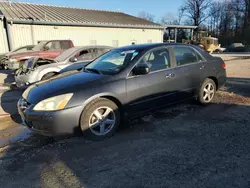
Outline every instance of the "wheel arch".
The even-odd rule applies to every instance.
[[[119,107],[123,104],[122,103],[118,98],[117,96],[111,93],[99,93],[101,94],[97,94],[89,98],[84,102],[83,109],[89,104],[93,101],[99,98],[105,98],[111,100],[113,102]]]
[[[220,89],[219,88],[218,85],[218,79],[216,77],[212,76],[208,77],[208,78],[214,81],[216,85],[216,90]]]
[[[47,69],[40,71],[40,72],[38,77],[40,81],[41,80],[43,76],[49,73],[53,73],[58,74],[60,70],[61,69]]]
[[[78,125],[80,125],[81,118],[84,111],[86,107],[94,101],[100,98],[105,98],[112,101],[113,102],[119,107],[123,104],[122,103],[114,94],[110,93],[99,93],[101,94],[97,94],[91,97],[86,100],[85,101],[83,104],[82,111],[80,116]]]

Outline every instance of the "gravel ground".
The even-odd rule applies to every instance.
[[[246,59],[248,60],[238,60],[230,61],[226,61],[227,71],[227,73],[228,77],[245,78],[250,78],[250,59]]]
[[[112,138],[101,142],[90,142],[80,138],[73,138],[56,142],[47,138],[32,135],[29,139],[11,144],[0,150],[0,185],[7,187],[72,187],[108,187],[192,187],[225,187],[230,188],[241,187],[250,187],[250,152],[249,148],[250,142],[250,80],[250,73],[244,73],[248,63],[241,61],[232,65],[227,61],[229,81],[225,88],[218,92],[212,105],[200,106],[192,102],[182,104],[155,112],[148,116],[132,121],[127,127],[123,128]],[[246,63],[243,72],[234,73],[233,69]],[[230,77],[237,78],[236,81]]]

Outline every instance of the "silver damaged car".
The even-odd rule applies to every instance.
[[[29,85],[42,80],[45,80],[61,73],[71,71],[80,70],[88,63],[105,53],[113,48],[109,46],[85,46],[83,47],[74,47],[69,49],[65,51],[54,59],[48,59],[36,57],[28,59],[21,68],[17,70],[15,74],[15,78],[16,86],[20,88],[21,87]]]

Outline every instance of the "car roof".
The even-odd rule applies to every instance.
[[[102,45],[89,45],[85,46],[80,46],[72,47],[76,49],[81,49],[94,48],[108,48],[112,49],[114,47]]]
[[[142,44],[132,45],[120,47],[115,49],[116,50],[120,50],[124,51],[129,50],[148,50],[156,47],[167,46],[180,45],[191,46],[193,46],[189,44],[177,43],[151,43],[149,44]]]

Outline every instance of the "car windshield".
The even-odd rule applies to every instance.
[[[110,74],[115,74],[119,72],[126,67],[134,60],[137,55],[138,57],[139,51],[137,50],[126,50],[128,51],[120,50],[113,50],[109,52],[98,58],[94,61],[85,67],[85,70],[95,70],[96,72]]]
[[[77,50],[76,48],[71,48],[67,50],[66,50],[55,58],[55,59],[57,62],[61,62],[64,61],[72,56]]]
[[[36,45],[32,50],[35,51],[40,51],[47,42],[45,41],[40,41],[42,42],[38,42],[40,43]]]

